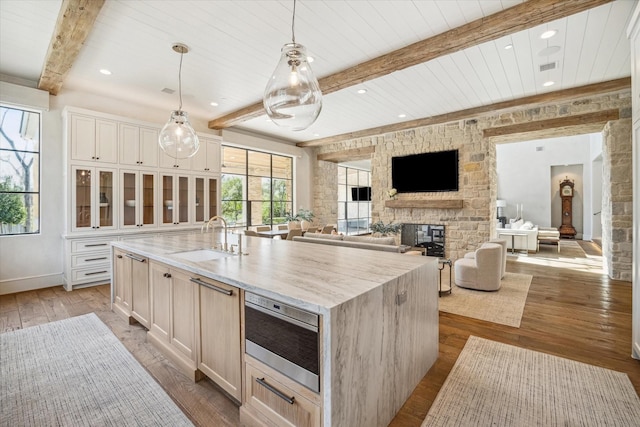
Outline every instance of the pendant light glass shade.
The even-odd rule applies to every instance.
[[[306,50],[301,44],[290,43],[283,46],[280,60],[269,81],[265,90],[263,101],[264,107],[271,120],[279,126],[290,128],[297,131],[306,129],[315,122],[322,108],[322,94],[317,80],[307,60]]]
[[[295,22],[296,0],[293,1],[292,32],[292,43],[285,44],[281,50],[281,57],[265,89],[263,100],[264,107],[271,120],[279,126],[289,128],[295,131],[304,130],[315,122],[322,108],[322,95],[319,84],[309,64],[305,47],[295,42]]]
[[[180,53],[179,82],[179,96],[180,104],[178,110],[172,111],[170,118],[161,131],[158,139],[161,149],[171,157],[177,159],[184,159],[195,155],[199,148],[199,141],[198,136],[189,122],[187,113],[182,110],[181,77],[182,61],[183,55],[189,51],[187,46],[180,43],[176,43],[171,47],[175,52]]]
[[[159,135],[159,144],[163,151],[173,158],[180,159],[188,158],[196,154],[199,148],[199,139],[188,120],[188,115],[185,111],[177,110],[172,112],[170,118],[161,131]]]

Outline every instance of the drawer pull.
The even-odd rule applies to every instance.
[[[109,272],[106,270],[103,271],[101,271],[86,273],[83,275],[87,276],[101,274]]]
[[[121,258],[119,259],[123,258],[123,256],[118,254],[117,257],[117,258]]]
[[[264,378],[256,378],[256,382],[263,386],[264,387],[268,390],[275,394],[279,397],[287,402],[292,405],[295,403],[295,396],[289,397],[285,394],[283,393],[279,390],[265,382]]]
[[[163,277],[167,278],[171,278],[173,276],[169,273],[165,273],[164,272]]]
[[[202,279],[196,278],[190,278],[190,281],[198,284],[218,292],[222,293],[226,295],[230,296],[234,293],[230,290],[224,289],[208,283],[201,280]]]
[[[86,244],[85,247],[93,247],[102,246],[106,246],[109,244],[107,243],[102,243],[98,244]]]
[[[96,261],[101,260],[105,260],[109,258],[107,257],[97,257],[99,258],[95,258],[85,259],[85,262]]]
[[[146,259],[141,257],[136,256],[132,254],[127,253],[125,256],[139,262],[146,262]]]

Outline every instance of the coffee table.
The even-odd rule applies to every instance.
[[[511,253],[514,254],[515,252],[515,237],[518,236],[522,236],[526,237],[528,234],[520,231],[520,232],[516,230],[500,230],[497,232],[499,237],[503,235],[507,236],[511,236]]]

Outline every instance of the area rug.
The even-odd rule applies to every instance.
[[[501,282],[501,288],[495,292],[489,292],[459,288],[454,283],[451,295],[444,295],[439,298],[439,310],[450,313],[514,327],[520,327],[521,320],[528,292],[533,276],[524,274],[511,273],[507,272]],[[443,283],[448,283],[448,273],[445,268],[442,277]]]
[[[578,242],[571,240],[561,240],[558,242],[559,246],[559,254],[563,257],[584,258],[588,258],[585,252],[579,244]]]
[[[109,329],[94,313],[0,334],[0,402],[1,426],[133,426],[193,426],[190,421]]]
[[[640,400],[631,382],[626,374],[530,350],[470,336],[464,348],[438,394],[424,421],[422,426],[572,426],[637,426],[640,419]]]

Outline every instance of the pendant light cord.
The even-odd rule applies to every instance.
[[[180,55],[179,74],[179,107],[178,111],[181,111],[182,109],[182,100],[181,81],[181,76],[182,64],[184,52],[181,52]]]
[[[296,0],[294,0],[293,10],[292,25],[292,41],[295,45],[295,18],[296,4]]]

